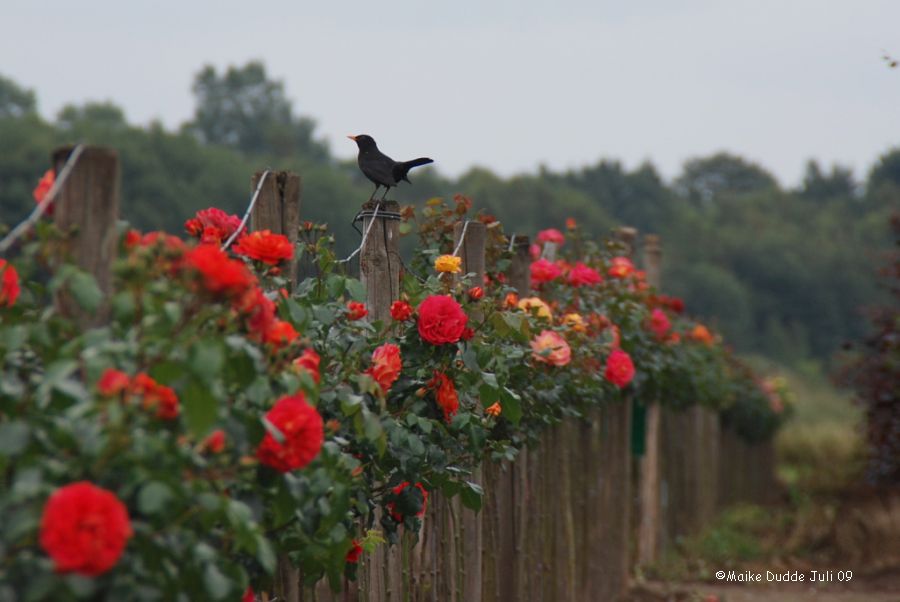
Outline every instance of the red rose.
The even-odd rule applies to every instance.
[[[216,454],[220,453],[224,450],[226,442],[226,436],[224,431],[220,429],[213,432],[203,441],[202,446],[210,452]]]
[[[299,335],[291,323],[277,318],[263,334],[263,341],[268,344],[277,349],[284,345],[292,343]]]
[[[390,389],[393,383],[399,378],[402,368],[402,364],[399,347],[391,343],[386,343],[377,348],[373,353],[372,358],[372,365],[366,371],[378,384],[385,396]]]
[[[546,242],[554,243],[561,246],[564,243],[565,239],[564,235],[558,229],[550,228],[538,232],[537,237],[537,241],[543,243],[548,243]]]
[[[608,275],[618,278],[624,278],[632,274],[635,269],[631,260],[628,257],[620,256],[612,259],[608,273]]]
[[[237,310],[246,317],[245,325],[251,337],[257,341],[263,341],[267,332],[271,330],[276,322],[276,308],[274,302],[268,298],[263,290],[257,286],[245,292],[235,304]]]
[[[434,345],[459,342],[468,319],[460,304],[448,295],[432,295],[424,300],[418,307],[418,319],[417,323],[418,331],[423,340]]]
[[[300,356],[293,361],[293,364],[296,369],[302,372],[304,371],[308,373],[317,385],[320,383],[320,373],[319,368],[321,359],[318,353],[313,348],[306,348]]]
[[[650,319],[649,327],[655,334],[658,340],[664,340],[668,331],[671,327],[671,323],[665,313],[661,310],[657,308],[652,311]]]
[[[20,292],[19,276],[14,266],[3,259],[0,259],[0,306],[5,305],[12,308],[19,296]]]
[[[408,320],[413,315],[413,307],[407,302],[402,300],[398,300],[393,302],[390,308],[390,312],[393,320],[400,322]]]
[[[542,258],[530,264],[530,270],[531,280],[533,284],[540,284],[552,281],[561,276],[562,272],[559,266],[546,259]]]
[[[162,246],[165,251],[175,255],[179,255],[185,251],[186,247],[185,243],[179,238],[161,231],[155,231],[144,234],[136,244],[143,248]]]
[[[125,373],[115,369],[109,368],[104,371],[96,385],[98,392],[102,395],[110,397],[118,395],[128,388],[130,381],[130,377]]]
[[[269,230],[262,230],[243,235],[239,238],[237,243],[233,248],[234,252],[273,266],[283,261],[291,259],[293,255],[293,246],[288,238],[281,234],[274,234]]]
[[[353,301],[349,301],[347,304],[348,316],[348,320],[355,321],[363,318],[369,314],[364,303]]]
[[[190,235],[200,239],[205,243],[218,244],[224,241],[234,233],[240,225],[241,220],[238,216],[229,214],[222,210],[215,207],[211,207],[197,212],[194,218],[187,220],[184,225],[185,229]]]
[[[569,271],[567,277],[567,281],[569,285],[577,287],[594,285],[602,282],[602,276],[594,269],[581,262],[577,262]]]
[[[138,373],[129,384],[128,393],[138,397],[142,406],[146,410],[155,410],[157,417],[164,420],[173,420],[177,418],[180,412],[180,405],[175,391],[170,387],[160,384],[151,377],[145,373]]]
[[[667,302],[669,309],[678,314],[682,314],[684,312],[685,306],[684,302],[681,298],[673,297],[668,297]]]
[[[257,448],[257,456],[261,463],[281,472],[286,472],[305,467],[318,455],[324,441],[324,427],[322,419],[317,410],[307,403],[302,393],[298,393],[292,396],[287,396],[278,400],[265,416],[266,420],[281,433],[284,442],[279,442],[271,433],[267,432]]]
[[[255,279],[244,263],[240,261],[231,259],[217,245],[201,245],[189,251],[185,256],[185,266],[189,269],[194,270],[201,275],[203,285],[207,291],[215,295],[221,295],[229,297],[239,296],[255,285]]]
[[[468,289],[468,295],[471,300],[477,301],[483,298],[484,294],[484,290],[481,286],[476,286]],[[487,278],[487,276],[484,277]]]
[[[39,539],[41,547],[54,560],[56,572],[74,572],[87,576],[97,576],[110,570],[119,560],[132,533],[129,517],[125,505],[111,492],[84,481],[60,487],[50,497],[45,505],[41,522]]]
[[[474,337],[475,333],[474,329],[466,327],[461,334],[460,339],[464,341],[469,341]]]
[[[354,564],[358,563],[360,557],[363,551],[363,549],[358,541],[355,539],[352,541],[351,548],[346,555],[345,560],[348,563]]]
[[[621,389],[633,380],[635,370],[633,363],[629,355],[620,349],[614,349],[607,358],[606,367],[604,375],[606,379]]]
[[[132,228],[127,231],[124,237],[124,245],[126,249],[131,249],[139,245],[142,238],[141,233],[137,230]]]
[[[396,501],[389,502],[386,506],[391,517],[398,523],[403,523],[405,516],[404,510],[415,512],[415,516],[423,516],[427,508],[428,493],[421,483],[416,483],[414,487],[408,492],[404,494],[405,489],[410,488],[410,482],[404,482],[392,488],[391,492]],[[414,496],[417,490],[421,497],[421,505],[419,505],[419,501],[410,497],[410,493]],[[400,504],[401,508],[398,510],[397,505]]]
[[[55,171],[52,169],[48,169],[43,175],[36,186],[33,190],[33,196],[36,203],[40,204],[44,199],[52,187],[55,181]]]
[[[442,410],[444,415],[445,421],[449,423],[458,410],[459,406],[458,395],[454,385],[453,381],[442,372],[435,371],[433,379],[429,381],[428,386],[435,389],[435,396],[437,404]]]
[[[575,230],[577,227],[577,223],[575,219],[570,217],[565,220],[566,228],[569,230]]]

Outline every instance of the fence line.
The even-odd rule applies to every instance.
[[[282,557],[276,578],[278,602],[361,600],[373,602],[425,601],[494,602],[509,600],[529,602],[613,600],[627,589],[630,561],[632,486],[631,400],[592,410],[584,419],[569,419],[545,431],[537,444],[522,449],[515,462],[483,463],[484,507],[478,515],[463,510],[458,501],[432,496],[419,540],[404,532],[400,545],[387,549],[383,546],[362,561],[359,584],[337,595],[323,585],[302,586],[300,573]],[[663,410],[659,435],[661,520],[666,526],[662,544],[701,526],[724,504],[742,500],[762,502],[772,495],[772,445],[750,446],[719,425],[718,416],[700,407],[681,412]],[[398,221],[374,207],[359,250],[361,279],[366,287],[370,319],[387,319],[391,302],[399,297]],[[108,219],[98,220],[92,212],[118,213],[118,163],[103,152],[91,178],[72,179],[67,186],[57,220],[73,224],[75,243],[89,241],[100,223],[115,233]],[[253,215],[251,228],[267,228],[296,238],[299,220],[299,177],[279,172],[273,181],[267,169],[258,178],[249,214]],[[479,244],[479,222],[457,224],[457,253],[461,250],[466,272],[484,273],[483,233]],[[523,294],[530,290],[528,278],[528,237],[512,236],[509,244],[514,253],[507,280]],[[108,275],[108,264],[85,264],[101,283]],[[622,228],[618,238],[632,251],[636,231]],[[101,192],[92,196],[103,203],[87,204],[88,184]],[[64,149],[70,163],[74,152]]]

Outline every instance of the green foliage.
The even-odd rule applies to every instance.
[[[865,336],[865,325],[858,317],[858,307],[882,301],[870,270],[873,254],[890,245],[885,219],[900,197],[900,150],[885,152],[864,183],[857,184],[848,168],[835,165],[827,172],[812,162],[798,191],[782,190],[766,170],[744,159],[724,153],[690,160],[672,185],[667,185],[649,163],[630,170],[609,159],[563,173],[542,169],[538,173],[502,178],[483,168],[472,169],[457,179],[446,179],[430,168],[415,172],[414,187],[402,186],[391,193],[406,204],[435,196],[449,197],[464,190],[494,215],[501,216],[508,232],[527,233],[574,216],[586,230],[600,234],[621,223],[663,236],[666,287],[683,298],[696,314],[717,326],[743,353],[760,353],[793,363],[812,357],[827,361],[844,342]],[[56,122],[47,123],[34,113],[34,95],[7,79],[0,81],[0,211],[13,224],[33,206],[30,193],[54,146],[75,141],[116,147],[122,160],[123,216],[142,230],[161,229],[179,232],[187,215],[212,204],[235,213],[243,209],[250,193],[249,175],[265,167],[297,171],[303,175],[303,218],[332,225],[340,256],[352,251],[357,236],[349,225],[361,201],[372,189],[353,161],[337,162],[322,142],[314,138],[315,122],[295,111],[281,82],[271,79],[261,64],[253,62],[221,71],[206,66],[197,75],[193,86],[197,102],[194,118],[175,134],[155,124],[140,128],[127,124],[121,110],[107,102],[65,107]]]
[[[683,406],[695,403],[731,410],[748,406],[767,427],[779,423],[785,412],[758,404],[759,390],[750,374],[733,369],[727,352],[711,339],[692,335],[695,323],[679,315],[636,273],[577,288],[557,279],[534,291],[554,307],[554,318],[509,305],[502,273],[510,264],[509,244],[498,221],[477,215],[487,225],[490,284],[481,281],[485,295],[470,295],[471,277],[433,274],[433,257],[451,250],[453,224],[467,218],[470,200],[460,196],[453,207],[433,199],[415,220],[420,243],[411,267],[426,278],[404,277],[401,294],[414,307],[433,295],[449,295],[461,305],[472,331],[457,342],[435,345],[422,338],[415,320],[380,322],[349,319],[346,302],[365,296],[360,282],[337,270],[332,238],[321,226],[304,227],[298,250],[316,269],[316,274],[298,283],[291,296],[277,295],[274,311],[302,335],[281,341],[268,338],[268,323],[246,305],[257,284],[276,292],[285,281],[247,260],[257,279],[236,297],[209,286],[192,268],[192,248],[176,239],[125,238],[115,262],[111,321],[84,331],[55,311],[51,292],[64,286],[85,310],[96,308],[102,300],[93,278],[72,266],[48,263],[47,245],[63,235],[44,223],[15,260],[26,290],[13,306],[0,308],[0,512],[0,580],[24,599],[131,598],[148,599],[237,599],[248,585],[270,592],[277,558],[288,558],[310,582],[325,577],[336,590],[357,568],[345,558],[355,538],[367,549],[418,532],[429,492],[439,491],[478,511],[484,493],[469,475],[485,457],[510,459],[549,425],[583,416],[591,407],[620,402],[626,394]],[[128,510],[134,535],[113,570],[91,579],[57,572],[39,541],[41,514],[49,496],[63,486],[82,479],[113,492]],[[266,414],[282,397],[304,395],[324,422],[324,444],[307,466],[282,472],[269,467],[258,450],[267,437],[282,444],[290,434]],[[614,244],[597,244],[572,227],[559,264],[568,272],[578,260],[605,275],[619,250]],[[637,368],[632,384],[615,386],[604,374],[603,361],[616,346],[628,352]],[[571,350],[565,361],[550,362],[551,349],[535,352],[536,334],[552,332]],[[388,343],[396,345],[398,366],[378,364],[372,352]],[[667,312],[674,326],[661,334],[648,328],[652,310]],[[314,370],[294,361],[313,348],[322,362]],[[129,384],[110,391],[104,380],[118,370]],[[446,378],[458,407],[448,411],[447,395],[437,376]],[[562,313],[580,313],[584,322],[566,320]],[[210,437],[214,432],[225,444],[218,449]],[[51,275],[46,285],[33,275]],[[497,402],[500,414],[485,411]]]

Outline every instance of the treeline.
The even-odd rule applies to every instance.
[[[725,153],[688,161],[676,181],[666,183],[651,163],[629,171],[616,161],[604,160],[582,169],[560,172],[547,170],[505,178],[476,167],[454,180],[430,168],[416,170],[414,187],[400,187],[395,196],[402,203],[420,204],[429,197],[463,193],[503,221],[507,231],[530,233],[573,217],[591,231],[602,232],[618,225],[631,225],[643,232],[657,232],[664,238],[665,289],[684,298],[690,311],[710,321],[742,352],[761,353],[780,360],[829,359],[844,341],[859,339],[866,331],[860,308],[883,300],[876,284],[877,255],[889,247],[888,216],[900,206],[900,146],[881,156],[863,180],[839,165],[827,170],[811,160],[801,187],[786,190],[761,166]],[[303,218],[330,223],[338,233],[339,251],[350,250],[359,238],[349,223],[372,189],[353,163],[334,159],[325,143],[315,137],[315,121],[296,112],[280,83],[269,79],[262,64],[252,63],[220,73],[208,66],[197,75],[193,88],[197,103],[194,117],[174,133],[155,123],[143,128],[129,124],[123,111],[109,101],[66,106],[52,122],[37,114],[35,94],[0,76],[0,221],[11,226],[31,210],[31,189],[47,165],[50,151],[60,144],[80,142],[109,145],[120,151],[123,173],[123,216],[139,228],[177,231],[196,210],[214,205],[239,214],[246,207],[251,172],[266,167],[292,170],[303,175]]]

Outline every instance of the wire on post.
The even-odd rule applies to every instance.
[[[84,144],[78,144],[69,156],[59,175],[55,180],[49,191],[28,217],[17,225],[0,243],[0,253],[4,253],[41,218],[55,198],[65,181],[68,177],[73,169],[84,148]]]
[[[261,176],[256,188],[239,226],[226,241],[221,248],[223,251],[227,249],[244,229],[254,207],[266,178],[270,174],[270,170],[266,169]]]
[[[341,264],[349,262],[359,253],[365,245],[370,232],[375,222],[375,220],[379,212],[380,204],[376,204],[373,213],[372,213],[370,222],[365,231],[360,246],[346,258],[337,262]],[[357,217],[354,222],[365,217],[364,211],[357,214]]]
[[[459,252],[464,242],[468,226],[471,220],[465,220],[463,228],[459,240],[452,254],[454,256],[459,256]]]

